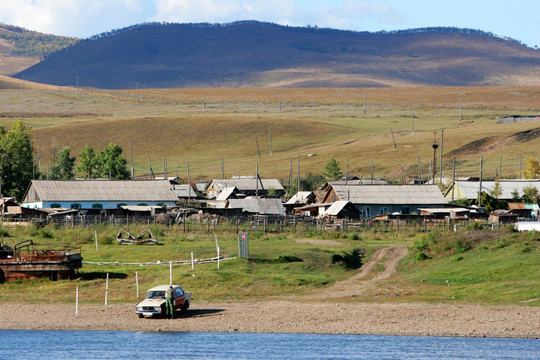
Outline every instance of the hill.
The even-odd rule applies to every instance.
[[[62,85],[74,85],[77,77],[81,86],[111,89],[132,88],[245,87],[275,87],[279,86],[302,87],[379,87],[409,85],[464,86],[479,85],[540,85],[540,53],[515,41],[500,38],[477,30],[449,28],[432,28],[376,33],[346,31],[308,27],[290,27],[251,21],[245,21],[224,25],[196,24],[142,24],[93,37],[50,55],[43,61],[17,74],[16,77],[49,84]]]
[[[45,34],[10,25],[0,23],[0,75],[12,75],[21,71],[39,62],[42,58],[67,46],[74,44],[79,40],[75,38]]]
[[[504,178],[519,178],[520,160],[532,156],[540,159],[540,121],[498,124],[496,117],[513,114],[537,115],[540,108],[539,87],[403,87],[362,89],[358,88],[247,88],[136,90],[111,91],[53,87],[28,84],[24,93],[20,90],[21,80],[16,80],[17,87],[0,91],[0,124],[9,127],[15,121],[21,120],[33,129],[33,139],[41,171],[48,172],[56,152],[68,145],[75,156],[87,145],[103,150],[110,141],[122,146],[128,159],[131,142],[136,176],[148,174],[150,158],[154,173],[161,173],[166,159],[168,173],[186,178],[188,160],[192,179],[203,180],[221,176],[221,162],[223,158],[225,178],[235,175],[254,175],[257,163],[262,177],[276,177],[288,181],[292,160],[294,177],[299,158],[302,178],[309,173],[320,174],[332,156],[338,160],[344,173],[348,164],[349,175],[369,177],[374,165],[374,175],[401,182],[419,175],[418,165],[420,160],[424,179],[428,175],[430,162],[433,158],[432,142],[441,143],[441,132],[444,128],[444,143],[437,149],[443,151],[443,168],[445,176],[452,176],[452,158],[456,157],[456,177],[479,176],[479,157],[483,155],[485,180],[501,173]],[[460,95],[463,103],[461,121],[459,117]]]

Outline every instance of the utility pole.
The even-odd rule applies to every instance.
[[[519,173],[519,178],[522,179],[522,154],[520,154],[520,158]]]
[[[137,81],[136,83],[136,89],[137,99],[137,103],[140,103],[139,90],[139,86]]]
[[[347,158],[346,171],[345,183],[347,184],[348,183],[349,171],[349,158]]]
[[[462,95],[460,92],[460,99],[459,114],[459,123],[461,123],[462,117]]]
[[[423,178],[421,164],[420,157],[418,154],[418,174],[420,182],[421,183],[423,183]]]
[[[374,170],[373,159],[371,162],[371,184],[375,183],[374,182]]]
[[[502,152],[500,155],[499,171],[499,179],[502,179]]]
[[[191,189],[191,185],[190,168],[190,164],[188,160],[187,162],[187,166],[188,184],[188,204],[190,203]]]
[[[269,124],[269,144],[270,156],[272,156],[272,137],[271,128],[271,124]]]
[[[412,110],[412,114],[411,118],[412,122],[412,131],[411,135],[414,135],[414,107]]]
[[[224,161],[222,157],[221,160],[221,179],[224,179]]]
[[[452,202],[454,201],[454,197],[455,181],[455,158],[454,156],[452,162],[453,168],[452,185]]]
[[[366,113],[366,89],[364,89],[364,98],[363,111],[363,115],[367,114]]]
[[[442,189],[443,183],[443,154],[444,136],[444,129],[442,129],[441,132],[441,140],[440,159],[440,186]]]
[[[432,178],[432,183],[435,184],[436,166],[436,152],[439,145],[435,142],[437,141],[435,139],[434,142],[432,146],[433,150],[433,159],[431,172]]]
[[[482,203],[481,204],[482,198],[482,186],[483,168],[483,156],[481,156],[480,159],[480,170],[479,189],[479,194],[478,207],[481,207]]]
[[[134,168],[133,163],[132,148],[131,139],[129,142],[130,160],[131,174],[131,178],[133,181],[134,177]]]
[[[393,143],[395,149],[397,149],[397,146],[395,141],[394,136],[392,129],[393,128],[390,128],[391,132],[392,139]]]
[[[301,191],[300,190],[300,164],[299,155],[297,155],[297,192]]]
[[[261,158],[259,147],[258,141],[257,137],[255,137],[257,149],[259,159],[260,158]]]
[[[76,79],[76,96],[78,97],[79,82],[79,78],[77,74]]]

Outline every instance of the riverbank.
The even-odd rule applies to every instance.
[[[333,303],[278,300],[274,301],[229,303],[194,303],[188,312],[173,319],[139,319],[135,313],[134,304],[90,305],[79,306],[77,316],[74,305],[49,305],[0,303],[0,329],[57,330],[93,330],[223,332],[262,332],[399,335],[478,337],[499,337],[540,338],[540,309],[536,307],[422,304]]]

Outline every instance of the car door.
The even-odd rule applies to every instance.
[[[183,289],[180,287],[176,287],[174,290],[175,297],[174,298],[174,306],[175,310],[180,310],[182,307],[184,303],[185,299],[185,295]]]

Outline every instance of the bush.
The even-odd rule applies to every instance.
[[[459,255],[455,256],[454,256],[453,260],[455,261],[459,261],[464,259],[464,257]]]
[[[362,260],[365,255],[365,251],[361,249],[353,249],[351,253],[344,252],[341,254],[334,254],[332,257],[332,264],[339,264],[343,266],[348,269],[359,269],[362,265]]]
[[[359,233],[353,232],[355,233],[350,234],[348,237],[349,240],[360,240],[360,238],[358,234]]]
[[[420,253],[415,254],[414,259],[416,261],[423,261],[429,259],[430,257],[423,252],[418,252]]]
[[[303,262],[303,259],[293,255],[282,255],[284,256],[279,256],[276,261],[276,262],[281,263],[301,262]]]

